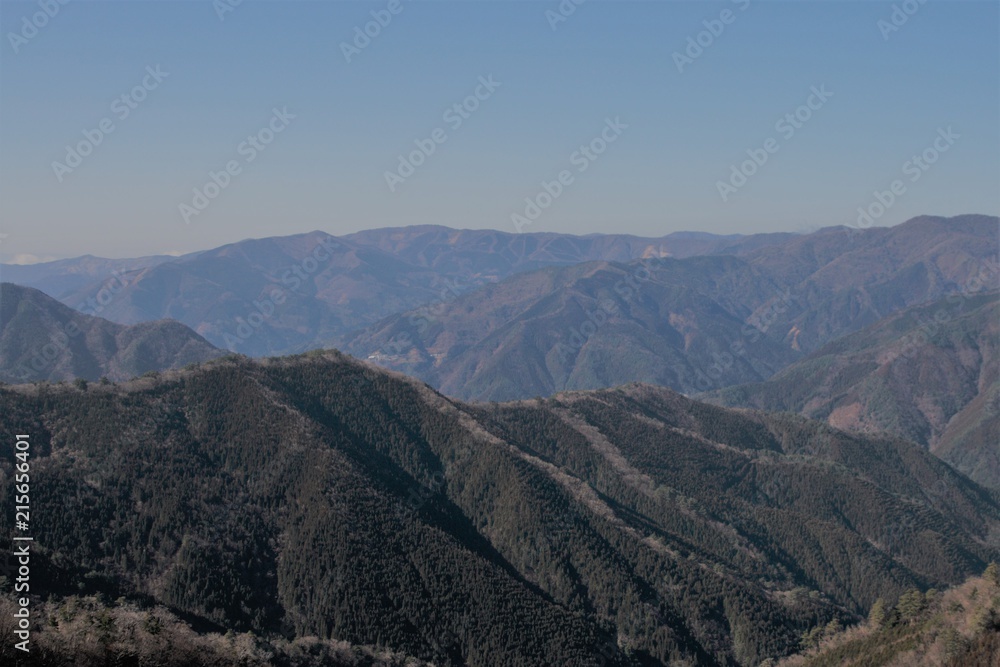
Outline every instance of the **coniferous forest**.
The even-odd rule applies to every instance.
[[[22,385],[0,389],[0,512],[12,512],[15,434],[32,433],[31,517],[38,540],[31,557],[43,620],[37,630],[35,664],[221,664],[650,665],[760,665],[800,652],[827,629],[856,625],[878,605],[904,605],[910,592],[953,587],[1000,557],[1000,499],[912,443],[889,436],[860,436],[790,414],[772,415],[705,405],[665,389],[641,384],[511,403],[461,403],[417,382],[330,351],[261,361],[236,356],[126,382]],[[4,661],[12,656],[11,616],[4,613]],[[10,601],[14,574],[8,567],[2,588]],[[184,651],[157,651],[168,635]]]

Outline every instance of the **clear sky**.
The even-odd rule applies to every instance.
[[[434,223],[463,228],[656,235],[684,229],[724,233],[806,229],[858,221],[858,207],[869,208],[897,180],[899,194],[874,224],[896,224],[917,214],[999,213],[1000,209],[1000,2],[930,0],[926,2],[696,2],[587,0],[563,17],[558,0],[313,2],[211,0],[124,2],[38,0],[0,3],[0,258],[8,261],[93,254],[112,257],[198,250],[241,239],[322,229],[335,234],[373,227]],[[416,142],[433,149],[411,173],[398,157],[419,150]],[[374,12],[386,24],[367,26],[374,38],[355,40]],[[753,155],[766,163],[744,165],[746,182],[732,172]],[[934,164],[906,163],[929,149]],[[47,1],[54,16],[36,16]],[[799,120],[777,123],[798,110]]]

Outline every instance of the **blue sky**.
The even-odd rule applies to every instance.
[[[915,215],[1000,212],[1000,17],[997,2],[911,1],[905,23],[888,32],[896,2],[680,2],[587,0],[557,24],[558,0],[453,2],[400,0],[399,11],[348,63],[341,47],[391,2],[285,2],[245,0],[220,18],[211,0],[128,2],[69,1],[26,39],[23,21],[41,11],[37,2],[0,2],[0,239],[0,259],[24,261],[89,253],[112,257],[198,250],[245,238],[323,229],[335,234],[373,227],[432,223],[464,228],[657,235],[679,230],[742,233],[850,224],[898,179],[905,188],[875,224],[896,224]],[[778,148],[724,199],[719,186],[770,138]],[[418,142],[435,150],[391,190],[386,177]],[[791,136],[775,127],[822,86],[833,95],[813,107]],[[951,139],[914,181],[904,163],[934,146],[940,130],[951,127]],[[729,10],[719,35],[701,34],[704,47],[680,72],[673,57]],[[275,109],[288,109],[280,132],[259,152],[243,142],[269,127]],[[89,142],[104,120],[114,126],[70,172],[66,148]],[[239,169],[213,199],[195,200],[229,162]],[[475,93],[480,95],[457,128],[444,112]],[[567,171],[567,183],[550,202],[543,184],[556,182]],[[147,82],[124,118],[120,101]],[[580,148],[593,142],[605,152],[581,158]],[[489,94],[480,77],[500,84]],[[542,204],[535,217],[526,199]],[[617,135],[604,129],[618,118]]]

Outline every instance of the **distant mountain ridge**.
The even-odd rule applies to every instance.
[[[145,322],[131,326],[125,326],[77,312],[37,290],[0,282],[0,381],[13,383],[46,380],[98,379],[125,380],[149,371],[161,371],[215,358],[227,353],[214,347],[187,327],[175,321]]]
[[[490,284],[519,272],[595,260],[624,261],[645,257],[740,253],[795,236],[784,233],[735,236],[672,234],[657,239],[615,234],[584,237],[553,233],[516,234],[489,230],[457,230],[435,226],[370,230],[337,237],[319,231],[285,237],[248,240],[178,257],[156,257],[131,260],[106,260],[88,257],[28,266],[2,265],[3,279],[41,289],[68,305],[126,325],[168,317],[183,322],[217,346],[252,355],[282,354],[310,349],[394,314]]]
[[[86,285],[114,283],[122,275],[170,261],[174,261],[179,258],[168,255],[157,255],[137,258],[113,259],[85,255],[80,257],[26,265],[10,264],[0,264],[0,281],[14,283],[34,288],[52,296],[56,296],[74,292]]]
[[[969,215],[951,218],[919,217],[892,228],[853,229],[831,226],[806,235],[766,234],[732,237],[682,231],[655,240],[627,235],[518,234],[427,226],[371,230],[335,238],[322,232],[240,242],[174,259],[148,258],[108,279],[92,281],[93,269],[78,268],[71,260],[53,264],[51,276],[43,266],[26,267],[32,280],[63,284],[86,277],[58,298],[91,314],[128,324],[171,317],[185,323],[216,346],[252,355],[283,354],[333,345],[423,378],[457,397],[508,399],[550,394],[554,391],[612,386],[635,380],[659,383],[690,393],[761,380],[834,339],[857,331],[908,307],[968,290],[970,283],[995,280],[999,250],[997,217]],[[651,279],[640,286],[633,276],[651,270]],[[617,289],[622,279],[637,284]]]
[[[963,215],[949,218],[922,215],[894,227],[859,230],[841,228],[821,231],[794,239],[780,247],[762,248],[747,258],[778,283],[790,286],[794,307],[776,315],[773,332],[781,332],[786,343],[808,353],[835,338],[858,330],[904,308],[935,300],[951,294],[970,293],[1000,288],[1000,217],[978,215]]]
[[[548,395],[564,389],[588,389],[620,385],[630,381],[657,383],[691,394],[722,380],[731,385],[743,378],[766,378],[799,355],[778,342],[763,337],[749,345],[752,354],[745,354],[744,326],[765,295],[780,294],[780,288],[744,261],[731,256],[682,259],[652,259],[629,264],[594,262],[519,274],[497,284],[459,296],[434,307],[394,316],[337,346],[350,353],[417,376],[450,395],[477,400],[508,400]]]
[[[499,283],[388,318],[362,332],[330,342],[358,356],[415,375],[454,396],[482,400],[507,400],[548,394],[561,390],[614,386],[636,380],[658,383],[690,394],[767,377],[825,343],[868,326],[904,308],[954,294],[982,291],[997,281],[1000,246],[996,217],[963,216],[951,219],[917,218],[896,227],[862,230],[829,228],[738,256],[649,259],[618,265],[593,263],[517,274]],[[615,289],[632,276],[632,285]]]

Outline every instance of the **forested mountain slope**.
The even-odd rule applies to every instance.
[[[797,417],[742,413],[698,403],[663,389],[640,385],[510,404],[465,404],[445,398],[424,385],[333,353],[260,361],[230,358],[117,386],[27,387],[0,390],[0,512],[10,511],[14,434],[32,434],[33,593],[129,596],[168,607],[211,628],[293,638],[310,636],[376,646],[445,665],[632,664],[752,665],[797,651],[802,633],[831,621],[850,622],[880,598],[893,598],[910,588],[955,584],[1000,554],[1000,508],[995,497],[907,441],[850,435]]]
[[[705,397],[724,405],[750,407],[770,411],[794,411],[837,427],[863,432],[886,431],[922,444],[979,482],[1000,489],[1000,292],[991,291],[968,295],[957,295],[904,310],[861,331],[828,344],[762,383],[726,388]]]

